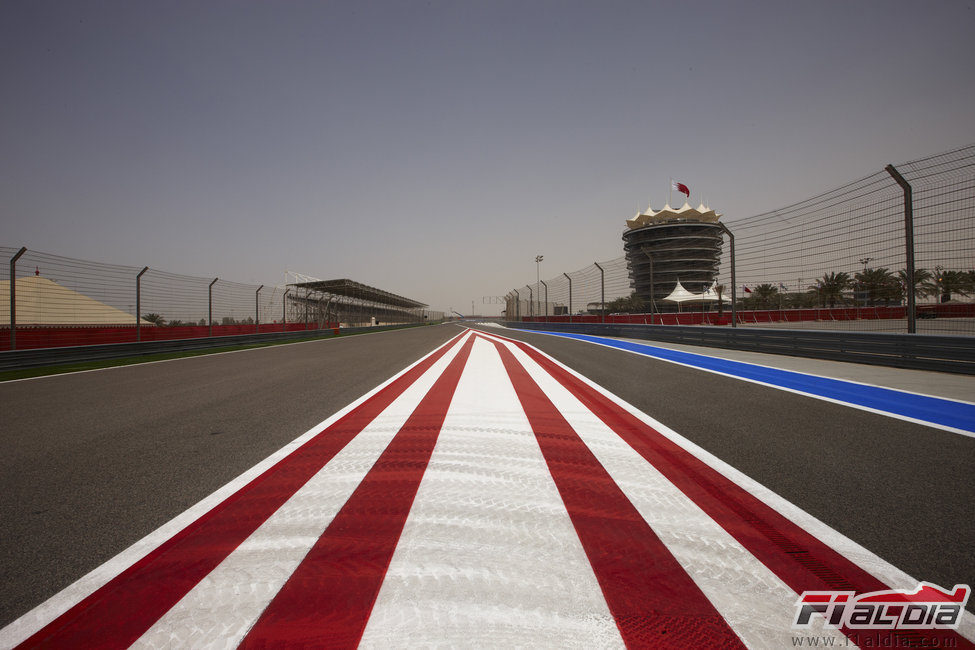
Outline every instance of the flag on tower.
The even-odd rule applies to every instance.
[[[689,197],[689,188],[684,184],[672,180],[672,189],[685,194],[688,199]]]

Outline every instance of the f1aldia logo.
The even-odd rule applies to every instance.
[[[957,629],[971,590],[968,585],[956,585],[949,591],[931,583],[921,582],[915,590],[893,590],[869,592],[858,595],[852,591],[804,591],[797,602],[797,613],[792,627],[800,629],[810,628],[817,617],[825,618],[827,626],[838,628],[861,629]]]

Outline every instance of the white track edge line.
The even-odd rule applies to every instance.
[[[683,436],[606,389],[527,342],[499,337],[492,337],[505,342],[513,340],[528,345],[555,364],[585,383],[672,441],[792,522],[835,550],[848,560],[894,589],[914,589],[919,584],[918,580],[778,494]],[[975,615],[966,609],[963,613],[963,621],[957,632],[971,641],[975,641]],[[867,567],[856,558],[869,560]]]
[[[850,379],[785,368],[766,364],[729,358],[705,353],[666,347],[653,344],[665,342],[621,337],[613,337],[594,334],[582,334],[582,335],[609,339],[696,356],[730,362],[820,379],[824,379],[898,392],[909,395],[954,402],[967,405],[975,406],[975,401],[972,401],[920,392]],[[703,369],[691,364],[661,358],[649,353],[642,353],[584,339],[575,338],[572,332],[561,332],[534,330],[523,330],[515,328],[504,328],[514,332],[525,332],[570,339],[597,345],[605,345],[612,348],[652,357],[656,359]],[[868,365],[856,362],[836,361],[811,357],[798,357],[790,355],[777,355],[792,359],[807,359],[835,363],[852,363],[859,366]],[[711,348],[707,346],[694,346],[688,343],[678,344],[691,347],[701,347],[708,350],[717,349],[771,355],[772,353],[747,350],[735,350],[727,348]],[[881,366],[869,366],[897,370],[912,370],[916,372],[937,372],[916,369]]]
[[[0,630],[0,647],[6,648],[18,645],[95,591],[207,513],[320,432],[340,419],[442,348],[460,344],[466,337],[462,332],[447,341],[304,433],[183,512],[16,619]]]
[[[816,399],[921,425],[968,437],[975,438],[975,432],[878,409],[862,405],[758,380],[744,377],[679,361],[661,358],[653,355],[625,349],[603,343],[576,339],[570,339],[582,342],[657,360],[718,375]],[[969,404],[968,402],[904,391],[898,391],[903,393]],[[834,378],[809,374],[808,376],[841,381]],[[562,338],[555,334],[545,334]],[[887,388],[881,386],[877,388]]]
[[[599,335],[587,335],[622,341],[653,348],[657,348],[686,354],[742,364],[772,370],[821,379],[825,379],[903,393],[909,395],[918,396],[975,406],[975,401],[970,401],[925,393],[845,378],[818,374],[810,372],[790,369],[751,361],[746,361],[717,356],[700,352],[696,352],[654,345],[655,341],[623,338],[619,337],[607,337]],[[777,355],[793,359],[806,359],[834,363],[851,363],[858,366],[869,365],[856,362],[836,361],[811,357],[798,357],[790,355]],[[869,366],[897,370],[911,370],[917,372],[936,372],[916,369],[891,367],[887,366]],[[747,350],[736,350],[742,352],[771,355],[772,353]],[[546,332],[545,334],[558,336],[559,335]],[[706,348],[710,349],[726,349],[724,348]],[[575,339],[587,342],[583,339]],[[680,344],[689,346],[691,344]]]
[[[0,386],[12,383],[53,378],[66,375],[74,375],[118,369],[123,368],[171,362],[207,356],[218,356],[222,355],[256,351],[271,347],[277,347],[281,345],[295,345],[326,342],[338,340],[342,337],[331,336],[302,341],[281,342],[274,345],[262,345],[258,347],[236,350],[198,354],[190,356],[159,360],[129,363],[106,367],[62,372],[39,376],[5,380],[0,381]],[[363,334],[379,334],[396,332],[411,328],[401,328],[394,330],[384,330],[377,332],[364,332],[352,333],[345,336],[353,336]],[[113,360],[128,358],[130,357],[119,357]],[[194,352],[198,350],[190,350],[186,352]],[[158,354],[166,354],[165,350]],[[114,359],[106,359],[103,361],[111,361]],[[241,345],[253,345],[251,344],[237,344]],[[206,347],[199,350],[206,350]]]

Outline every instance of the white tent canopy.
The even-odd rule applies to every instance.
[[[711,285],[706,291],[700,294],[693,293],[687,290],[678,280],[674,290],[666,297],[662,300],[678,303],[679,307],[685,302],[716,302],[720,300],[723,303],[730,303],[732,300],[723,294],[720,298],[714,289],[716,283]]]
[[[702,294],[695,294],[687,290],[678,280],[674,289],[667,297],[663,298],[663,300],[679,303],[690,301],[698,301],[702,300]]]
[[[715,290],[717,283],[715,282],[702,294],[700,294],[702,300],[714,301],[718,301],[730,303],[731,299],[728,294],[723,292],[720,297]]]

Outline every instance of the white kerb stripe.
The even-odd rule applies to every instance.
[[[893,589],[914,589],[920,584],[918,580],[787,500],[637,408],[549,355],[534,348],[538,352],[624,409],[666,437],[770,507]],[[971,641],[975,642],[975,615],[965,609],[958,632]]]
[[[317,541],[381,454],[461,348],[463,343],[458,342],[354,438],[219,565],[149,629],[133,646],[144,648],[167,647],[234,646],[238,644]]]
[[[738,636],[750,647],[789,647],[795,634],[790,628],[795,612],[796,594],[678,488],[606,425],[552,376],[516,346],[508,346],[657,535]],[[845,643],[845,636],[840,631],[819,629],[811,632],[821,636],[836,636],[835,644]]]
[[[493,344],[478,340],[464,370],[431,459],[362,638],[362,647],[384,648],[404,645],[450,647],[622,647],[621,637],[519,401]]]
[[[18,645],[88,596],[144,557],[205,514],[326,428],[336,422],[357,407],[442,348],[455,343],[462,334],[440,346],[380,384],[350,404],[311,428],[253,467],[247,470],[199,502],[65,588],[33,609],[0,630],[0,647],[5,648]]]

